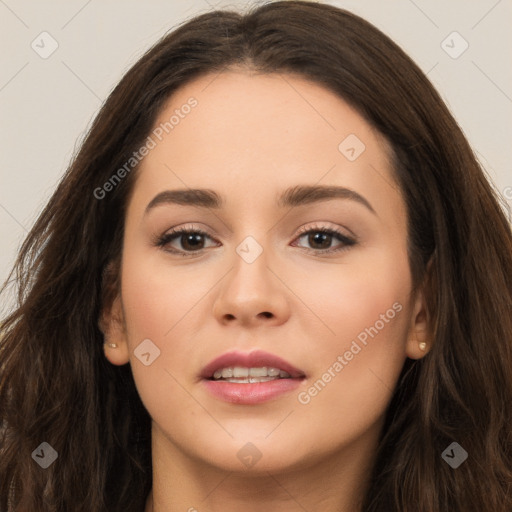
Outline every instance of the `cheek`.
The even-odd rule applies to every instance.
[[[409,303],[410,279],[407,254],[395,251],[382,251],[373,255],[369,252],[351,264],[326,267],[325,275],[315,272],[315,286],[310,286],[308,294],[305,287],[299,293],[306,294],[321,323],[315,319],[317,333],[322,332],[321,340],[315,346],[315,357],[310,361],[311,377],[304,393],[297,398],[308,412],[325,415],[327,421],[339,423],[345,432],[360,432],[379,419],[389,403],[399,375],[405,361],[405,345],[411,312]],[[310,318],[303,326],[312,338],[313,334]]]
[[[138,391],[145,406],[154,418],[178,407],[184,415],[190,405],[190,398],[179,384],[187,386],[182,375],[185,363],[193,360],[194,352],[194,340],[198,326],[197,315],[197,308],[216,281],[210,276],[211,284],[206,277],[198,279],[198,272],[187,271],[182,267],[171,268],[161,257],[157,258],[150,253],[127,247],[122,273],[122,294],[127,338],[130,354],[130,363]],[[138,357],[148,353],[149,356]]]
[[[122,295],[129,340],[133,351],[138,340],[149,338],[159,341],[160,350],[172,339],[176,339],[176,332],[191,326],[190,318],[196,313],[195,309],[215,283],[215,276],[202,272],[198,267],[182,265],[167,261],[162,253],[152,248],[143,248],[139,242],[126,245],[122,276]]]
[[[346,259],[336,264],[307,263],[310,267],[299,271],[299,266],[290,269],[287,279],[293,283],[293,290],[300,299],[293,307],[305,313],[297,316],[302,323],[302,327],[311,339],[320,338],[321,342],[316,345],[319,349],[329,352],[350,349],[351,341],[359,337],[362,342],[373,333],[376,340],[380,340],[379,346],[388,346],[400,340],[409,324],[405,307],[409,306],[411,282],[407,252],[398,246],[383,246],[347,253]],[[303,276],[315,276],[308,279]]]

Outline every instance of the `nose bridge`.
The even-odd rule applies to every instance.
[[[268,245],[269,239],[262,228],[259,234],[246,236],[235,248],[232,267],[222,284],[215,303],[214,312],[221,319],[236,319],[246,322],[254,321],[258,318],[265,318],[282,319],[286,312],[286,299],[283,287],[279,285],[279,281],[271,269],[271,251]]]
[[[231,291],[237,294],[238,300],[245,300],[261,298],[265,295],[269,293],[271,285],[269,282],[271,273],[268,266],[269,249],[261,233],[258,237],[261,243],[252,235],[246,236],[235,248],[235,256],[233,262],[232,274],[230,280],[230,284],[233,288]]]

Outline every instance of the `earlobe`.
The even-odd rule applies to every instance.
[[[123,365],[129,363],[129,358],[127,346],[126,344],[109,343],[105,342],[104,345],[104,350],[106,359],[111,363],[115,365]]]
[[[431,348],[427,342],[419,342],[414,338],[408,341],[406,352],[407,357],[411,359],[421,359],[429,352]]]

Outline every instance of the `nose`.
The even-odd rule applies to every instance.
[[[289,315],[289,303],[288,296],[289,292],[278,272],[269,267],[265,250],[254,261],[250,262],[237,254],[233,259],[233,265],[219,286],[213,308],[213,312],[218,321],[224,325],[237,324],[247,327],[262,325],[276,326],[285,322]]]

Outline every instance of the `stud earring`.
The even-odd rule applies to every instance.
[[[111,348],[116,348],[119,346],[115,343],[107,343],[107,346]]]
[[[420,350],[425,351],[426,349],[427,344],[424,342],[420,342],[419,345]]]

